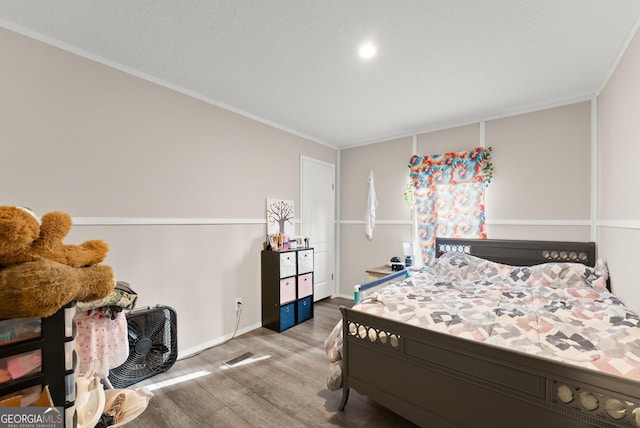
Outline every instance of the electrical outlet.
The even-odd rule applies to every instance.
[[[241,297],[237,297],[234,301],[234,312],[240,311],[242,308],[242,299]]]

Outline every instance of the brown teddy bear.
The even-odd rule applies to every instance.
[[[37,217],[28,209],[19,207],[0,206],[0,318],[43,317],[51,315],[72,300],[89,301],[104,298],[114,289],[116,282],[112,268],[106,265],[98,264],[104,260],[108,251],[108,245],[100,240],[86,241],[79,245],[66,245],[61,243],[71,228],[71,218],[68,214],[57,211],[45,214],[40,223]]]
[[[27,208],[8,206],[0,206],[0,266],[7,266],[37,260],[41,258],[51,259],[72,267],[79,267],[88,266],[100,263],[105,260],[109,247],[103,240],[89,240],[79,245],[66,245],[62,243],[73,223],[69,214],[59,211],[48,212],[43,216],[40,223],[34,213]]]
[[[19,264],[0,269],[0,318],[46,317],[52,315],[68,303],[74,300],[81,301],[90,301],[104,298],[114,289],[116,282],[112,268],[106,265],[96,265],[79,268],[71,267],[46,258]]]

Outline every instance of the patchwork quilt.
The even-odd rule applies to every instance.
[[[354,309],[429,329],[566,362],[620,376],[640,380],[640,318],[605,287],[608,274],[605,263],[600,261],[593,267],[572,263],[550,263],[527,267],[508,266],[461,253],[446,253],[429,267],[411,271],[410,277],[401,282],[384,287],[356,305]],[[342,327],[340,321],[324,343],[327,357],[335,366],[328,382],[330,389],[337,389],[341,380],[339,375],[342,341]]]

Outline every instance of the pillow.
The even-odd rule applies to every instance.
[[[433,269],[438,275],[443,275],[452,280],[461,279],[473,281],[488,281],[493,282],[506,280],[509,272],[515,267],[491,261],[467,254],[461,253],[452,253],[444,254],[434,262]]]
[[[599,289],[606,289],[606,284],[608,277],[608,269],[604,260],[598,259],[594,268],[578,263],[547,263],[531,266],[512,266],[491,261],[467,254],[450,252],[444,254],[434,262],[433,267],[434,271],[451,279],[484,280],[495,282],[501,280],[509,284],[515,285],[565,287],[590,286]]]
[[[599,289],[606,289],[606,282],[608,278],[608,272],[606,264],[603,260],[598,260],[595,267],[591,267],[577,263],[547,263],[533,266],[529,268],[529,277],[526,281],[526,284],[532,286],[548,286],[557,288],[589,286]]]
[[[593,269],[587,277],[587,281],[595,288],[605,290],[603,289],[607,289],[607,282],[609,278],[609,274],[608,267],[606,263],[603,259],[597,259],[597,260]]]

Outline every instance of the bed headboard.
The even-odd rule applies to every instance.
[[[459,252],[469,254],[496,262],[516,266],[528,266],[552,262],[565,262],[580,263],[590,266],[594,266],[596,261],[596,250],[594,242],[539,241],[527,240],[477,239],[443,238],[437,237],[436,242],[436,258],[447,252]]]

